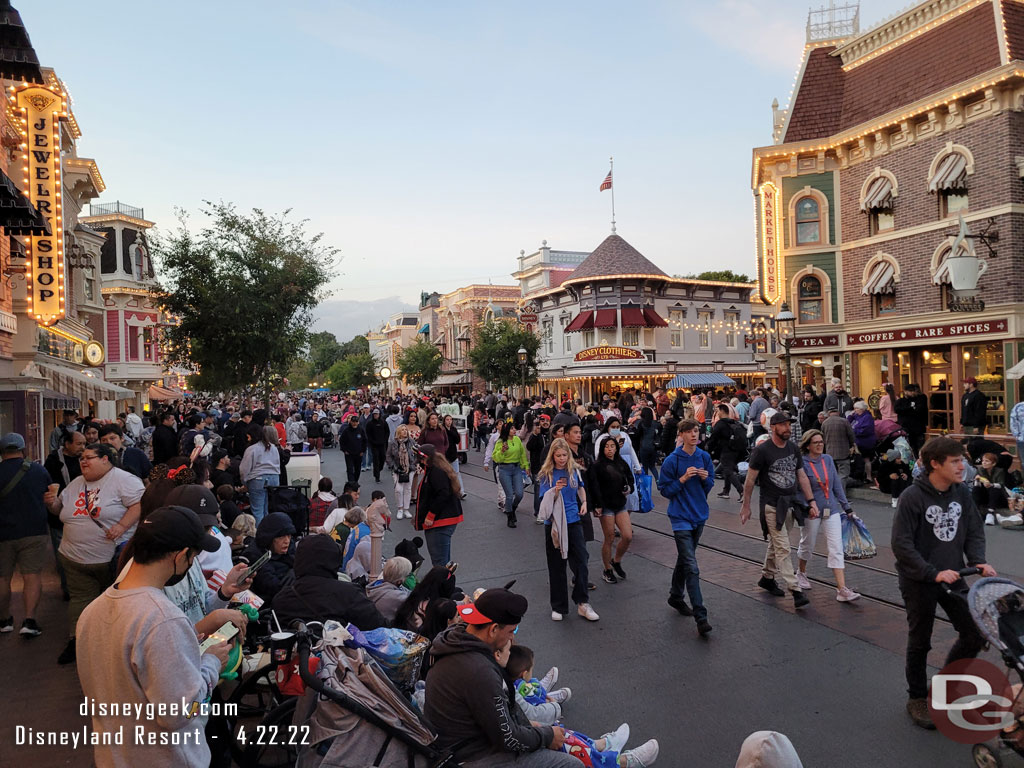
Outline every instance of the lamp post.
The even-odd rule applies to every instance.
[[[783,348],[784,352],[785,379],[786,383],[784,394],[788,400],[792,391],[791,380],[791,347],[795,333],[796,317],[789,307],[788,302],[783,302],[778,313],[775,318],[775,327],[777,343]]]
[[[528,352],[523,345],[517,350],[517,356],[521,369],[521,385],[520,398],[522,398],[525,393],[525,384],[526,368],[528,357]]]
[[[384,381],[384,389],[386,393],[390,394],[389,380],[392,375],[392,371],[389,367],[385,365],[378,371],[379,377]]]

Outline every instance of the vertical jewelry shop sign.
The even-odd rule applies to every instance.
[[[49,225],[49,234],[28,237],[27,274],[28,313],[42,326],[50,326],[65,316],[65,285],[62,206],[61,151],[60,119],[67,116],[64,94],[51,86],[23,85],[12,88],[23,138],[22,151],[23,169],[22,190]]]

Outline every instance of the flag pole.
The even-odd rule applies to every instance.
[[[612,193],[611,197],[612,213],[611,230],[612,234],[616,234],[615,207],[615,201],[614,180],[613,173],[614,161],[613,157],[610,157],[610,175],[612,175],[611,193]]]

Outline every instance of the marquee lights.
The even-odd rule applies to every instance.
[[[50,326],[65,316],[64,236],[63,232],[60,119],[68,117],[64,94],[54,86],[23,85],[11,88],[21,126],[23,171],[22,191],[50,226],[50,235],[29,236],[26,258],[28,312],[40,325]]]
[[[760,244],[761,250],[758,261],[758,274],[761,299],[767,304],[773,304],[781,298],[779,227],[780,192],[773,182],[765,182],[759,187],[760,211]]]

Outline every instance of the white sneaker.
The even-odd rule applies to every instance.
[[[540,525],[544,525],[545,521],[538,517],[535,517],[535,524]]]
[[[992,526],[996,525],[996,520],[994,512],[988,512],[985,519],[985,525]]]
[[[613,732],[607,733],[602,736],[606,743],[604,751],[609,751],[617,753],[621,753],[628,740],[630,732],[628,723],[623,723]]]
[[[1024,525],[1024,517],[1021,513],[1006,516],[996,513],[997,520],[1000,525],[1013,526],[1017,526]]]
[[[559,671],[557,667],[553,667],[540,679],[540,683],[544,689],[550,691],[557,682],[559,674]]]
[[[623,752],[621,756],[625,758],[625,764],[626,768],[646,768],[654,763],[658,756],[659,752],[659,746],[656,740],[652,739],[638,747]]]
[[[598,621],[600,617],[594,610],[589,603],[583,603],[578,606],[578,614],[589,621]]]
[[[836,600],[840,602],[850,602],[858,599],[862,596],[847,587],[845,587],[840,590],[837,590]]]
[[[891,505],[893,509],[897,508],[898,503],[898,499],[896,498],[892,498],[891,501]]]
[[[562,621],[564,617],[563,614],[556,611],[552,611],[551,616],[552,621]]]
[[[566,687],[554,691],[550,691],[547,697],[549,701],[553,701],[561,705],[570,699],[572,694],[571,689]]]
[[[803,590],[809,590],[813,588],[806,576],[804,572],[797,571],[796,576],[796,581],[799,587]]]

